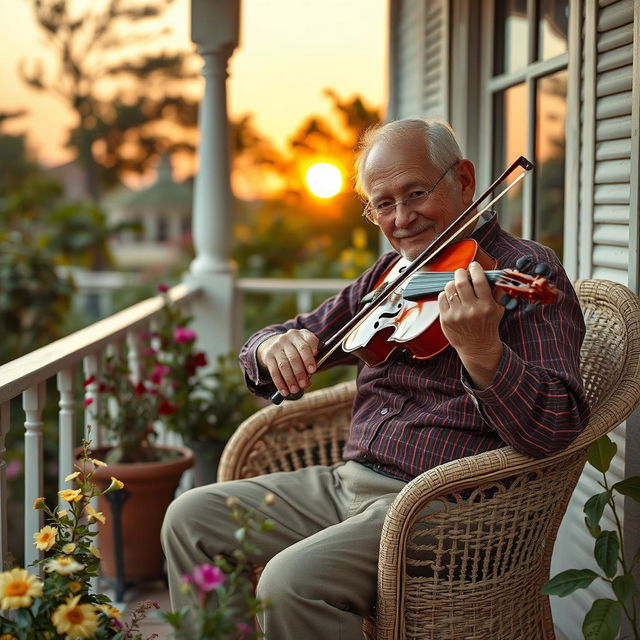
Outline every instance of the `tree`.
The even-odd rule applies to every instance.
[[[30,0],[38,27],[42,30],[48,45],[56,54],[56,72],[49,74],[41,60],[34,60],[29,68],[22,62],[20,72],[25,82],[34,89],[49,92],[64,102],[77,116],[77,124],[70,134],[67,145],[77,151],[77,158],[85,172],[87,192],[98,201],[101,185],[112,183],[125,171],[144,172],[162,152],[179,149],[193,150],[193,143],[189,141],[189,131],[196,131],[196,101],[188,97],[188,87],[198,74],[190,63],[191,55],[185,52],[163,52],[149,48],[150,42],[158,42],[168,29],[149,31],[148,25],[164,15],[175,0],[157,0],[140,3],[133,0],[106,0],[102,3],[76,3],[72,0]],[[173,122],[174,127],[158,127],[167,121]]]

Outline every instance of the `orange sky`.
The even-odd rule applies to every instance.
[[[230,62],[229,106],[232,116],[252,111],[257,128],[281,146],[308,114],[328,115],[330,102],[321,95],[324,87],[333,87],[343,99],[357,93],[365,97],[369,104],[383,106],[386,99],[387,0],[242,0],[241,43]],[[0,22],[5,26],[0,48],[0,87],[0,112],[26,107],[31,114],[6,126],[8,131],[28,133],[31,145],[41,163],[52,164],[69,159],[68,152],[63,149],[66,128],[73,123],[72,117],[54,97],[27,89],[17,76],[16,67],[20,59],[40,57],[46,61],[47,52],[35,27],[26,0],[1,0],[0,5]],[[192,46],[189,34],[190,0],[178,0],[167,18],[174,31],[166,42],[180,46]]]

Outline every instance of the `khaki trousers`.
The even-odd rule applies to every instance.
[[[371,613],[375,602],[378,553],[382,526],[389,507],[405,483],[378,473],[356,462],[350,461],[329,467],[315,466],[292,472],[277,473],[249,479],[215,484],[193,489],[179,496],[168,509],[163,526],[162,541],[166,556],[172,607],[176,609],[187,602],[179,587],[182,574],[191,572],[195,565],[212,562],[216,554],[230,556],[235,547],[234,533],[236,526],[225,503],[228,497],[236,496],[242,506],[255,509],[275,522],[274,530],[262,534],[256,542],[262,553],[255,560],[265,567],[257,587],[258,597],[271,600],[273,606],[260,616],[259,622],[268,640],[347,640],[362,639],[362,617]],[[263,501],[267,492],[275,495],[275,502],[268,507]]]

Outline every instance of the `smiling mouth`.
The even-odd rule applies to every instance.
[[[410,238],[420,235],[427,231],[435,231],[435,224],[428,224],[420,228],[414,229],[398,229],[394,230],[393,234],[393,238],[398,240]]]

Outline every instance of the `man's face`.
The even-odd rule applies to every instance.
[[[475,188],[475,173],[472,163],[467,160],[460,160],[437,185],[425,201],[398,205],[391,212],[379,217],[378,222],[382,231],[396,251],[405,258],[413,260],[454,220],[464,211],[472,201]],[[392,203],[403,200],[420,191],[432,189],[444,172],[433,167],[427,158],[423,140],[417,136],[407,136],[391,142],[376,143],[367,156],[364,171],[364,185],[368,193],[370,202],[374,207],[383,203]]]

